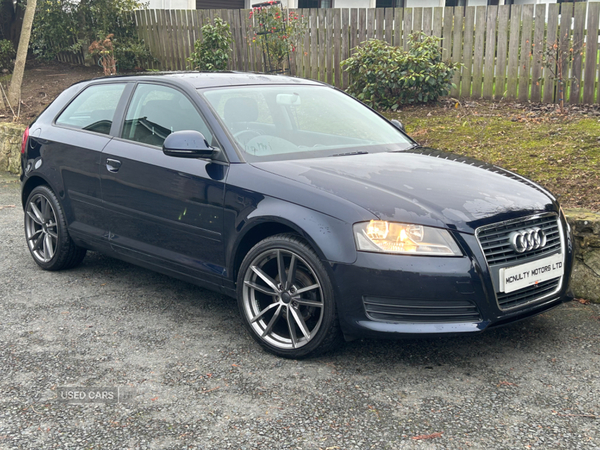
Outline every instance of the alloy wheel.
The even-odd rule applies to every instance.
[[[34,257],[41,262],[46,263],[52,260],[57,250],[59,236],[56,213],[51,203],[48,198],[41,194],[35,194],[29,201],[27,205],[25,225],[27,242],[30,250]]]
[[[251,263],[246,271],[243,282],[242,300],[243,310],[253,331],[265,342],[281,350],[297,349],[308,344],[318,332],[322,324],[324,311],[323,290],[320,281],[311,265],[297,253],[283,249],[270,249],[259,254]]]

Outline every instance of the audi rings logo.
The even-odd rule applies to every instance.
[[[509,236],[509,241],[511,246],[517,253],[521,253],[542,248],[546,245],[547,239],[546,235],[542,229],[535,227],[537,228],[530,228],[513,232]]]

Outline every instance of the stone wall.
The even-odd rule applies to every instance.
[[[596,303],[600,303],[600,213],[596,213],[584,210],[568,210],[565,211],[573,232],[575,248],[575,262],[571,282],[571,287],[576,297],[592,301]]]
[[[25,125],[9,123],[0,123],[0,171],[8,171],[15,174],[20,173],[20,153],[23,133],[26,127]]]

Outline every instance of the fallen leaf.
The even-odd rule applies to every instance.
[[[211,389],[205,390],[202,391],[203,394],[211,392],[216,390],[220,388],[219,386]]]
[[[432,434],[426,435],[421,435],[412,437],[413,440],[419,440],[432,439],[437,438],[442,436],[443,432],[437,432]]]

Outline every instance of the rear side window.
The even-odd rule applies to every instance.
[[[60,115],[56,120],[56,124],[104,134],[109,134],[111,128],[114,115],[119,101],[125,87],[124,83],[106,84],[90,86],[78,95]]]

